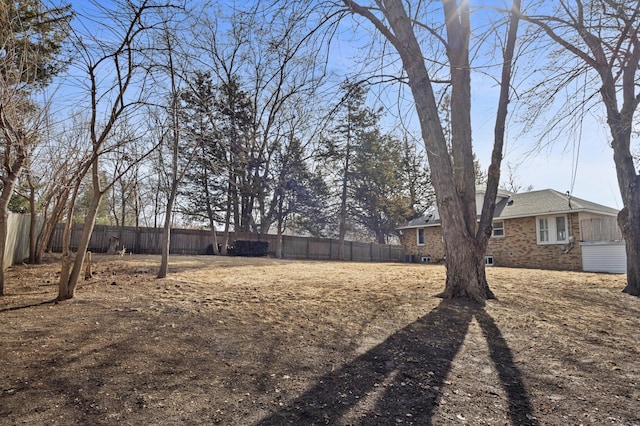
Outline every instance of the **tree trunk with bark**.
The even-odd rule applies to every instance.
[[[94,227],[100,204],[103,192],[94,190],[94,192],[85,220],[81,237],[73,264],[71,264],[71,257],[69,247],[72,215],[68,215],[65,233],[66,235],[63,242],[63,256],[60,280],[59,284],[58,301],[66,300],[74,297],[76,288],[83,268],[86,254]],[[97,180],[97,164],[95,168]]]
[[[470,18],[468,2],[458,2],[454,0],[442,0],[444,19],[446,26],[446,40],[438,39],[446,45],[450,69],[452,133],[451,148],[450,152],[440,119],[431,78],[425,64],[425,55],[416,37],[414,21],[407,15],[402,0],[383,0],[380,8],[366,8],[351,0],[343,0],[350,10],[368,19],[376,28],[397,50],[408,78],[408,82],[414,101],[429,162],[438,210],[441,218],[447,269],[446,285],[442,296],[446,298],[467,298],[482,304],[493,295],[488,285],[485,272],[484,256],[490,235],[499,175],[502,147],[497,137],[491,167],[495,178],[489,181],[480,223],[476,215],[474,166],[471,133],[471,86],[469,56]],[[511,61],[517,30],[518,16],[512,11],[502,76],[501,89],[508,96],[499,98],[506,112],[511,74]],[[504,130],[503,119],[499,114],[496,119],[496,136],[501,128],[503,137]],[[384,14],[384,21],[377,17],[376,12]],[[519,9],[519,1],[514,1],[513,7]],[[491,194],[494,200],[488,199]]]

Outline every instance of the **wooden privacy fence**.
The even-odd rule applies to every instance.
[[[118,238],[119,248],[123,247],[129,252],[140,254],[161,254],[162,229],[153,228],[118,227],[112,226],[96,225],[89,244],[89,250],[98,253],[105,253],[109,246],[110,239]],[[282,236],[282,253],[284,258],[297,259],[337,260],[339,251],[339,240],[288,236]],[[364,243],[345,241],[344,260],[363,261],[404,261],[404,250],[401,246]],[[196,255],[207,254],[207,247],[213,244],[213,238],[211,230],[171,229],[170,254]],[[265,241],[269,243],[268,255],[275,256],[278,239],[276,235],[268,235],[253,233],[237,233],[231,232],[229,236],[229,243],[238,240]],[[82,231],[82,224],[77,224],[72,226],[72,231],[70,249],[77,249]],[[62,227],[58,227],[54,233],[51,247],[53,251],[61,251]],[[223,234],[218,232],[217,239],[219,245],[223,243]]]
[[[615,217],[608,217],[606,218],[584,219],[580,221],[581,236],[581,240],[586,242],[601,241],[622,241],[622,234]]]
[[[22,262],[29,257],[29,239],[30,221],[31,215],[27,214],[9,213],[7,225],[7,237],[3,262],[3,267],[6,268],[16,263]],[[42,227],[42,220],[37,217],[36,224],[36,232]]]
[[[339,255],[340,245],[339,240],[288,236],[283,236],[283,245],[282,250],[284,258],[295,259],[339,260]],[[357,261],[403,261],[404,257],[404,249],[400,246],[345,241],[344,246],[344,260]]]

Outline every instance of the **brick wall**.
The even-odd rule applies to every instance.
[[[578,213],[572,213],[568,218],[571,234],[574,238],[573,247],[567,253],[563,253],[563,246],[565,250],[570,246],[566,244],[538,245],[536,234],[536,221],[534,217],[511,219],[505,220],[504,228],[505,236],[501,238],[491,238],[486,254],[494,257],[494,264],[498,266],[582,271],[582,261],[581,248],[578,243],[580,239]],[[423,256],[430,256],[433,262],[440,262],[444,257],[444,249],[440,227],[426,227],[425,232],[425,246],[417,246],[417,229],[404,230],[401,240],[407,254],[413,254],[418,261]]]
[[[501,266],[578,271],[582,270],[582,262],[581,249],[579,245],[580,237],[578,212],[567,216],[570,226],[570,233],[574,238],[573,248],[566,253],[563,252],[563,246],[565,250],[570,246],[563,244],[537,245],[536,222],[534,217],[505,220],[505,238],[491,238],[486,254],[494,257],[495,266]]]
[[[425,244],[419,246],[417,243],[417,229],[410,229],[404,230],[401,239],[401,243],[405,249],[405,254],[410,255],[414,255],[414,259],[420,260],[422,256],[430,256],[433,262],[441,262],[444,258],[444,245],[443,245],[441,229],[438,225],[434,227],[428,227],[424,228],[425,234]]]

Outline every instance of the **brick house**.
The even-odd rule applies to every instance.
[[[499,190],[493,222],[493,231],[486,254],[486,265],[580,271],[626,272],[626,257],[623,243],[616,221],[618,210],[567,195],[550,189],[522,193],[515,193]],[[397,228],[401,231],[401,241],[408,261],[428,263],[445,261],[444,246],[438,212],[432,211],[424,216],[406,223]],[[476,203],[480,213],[485,190],[479,190],[476,195]]]

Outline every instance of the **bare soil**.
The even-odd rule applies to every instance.
[[[445,268],[437,265],[348,263],[212,257],[171,257],[169,279],[155,279],[159,256],[94,256],[95,278],[81,283],[75,299],[57,304],[51,301],[56,297],[59,266],[55,258],[45,265],[12,267],[8,272],[7,295],[0,299],[0,424],[94,425],[191,424],[260,425],[429,425],[640,425],[640,299],[623,294],[625,276],[499,268],[487,270],[491,286],[497,297],[482,308],[464,302],[446,302],[434,296],[444,288]]]

